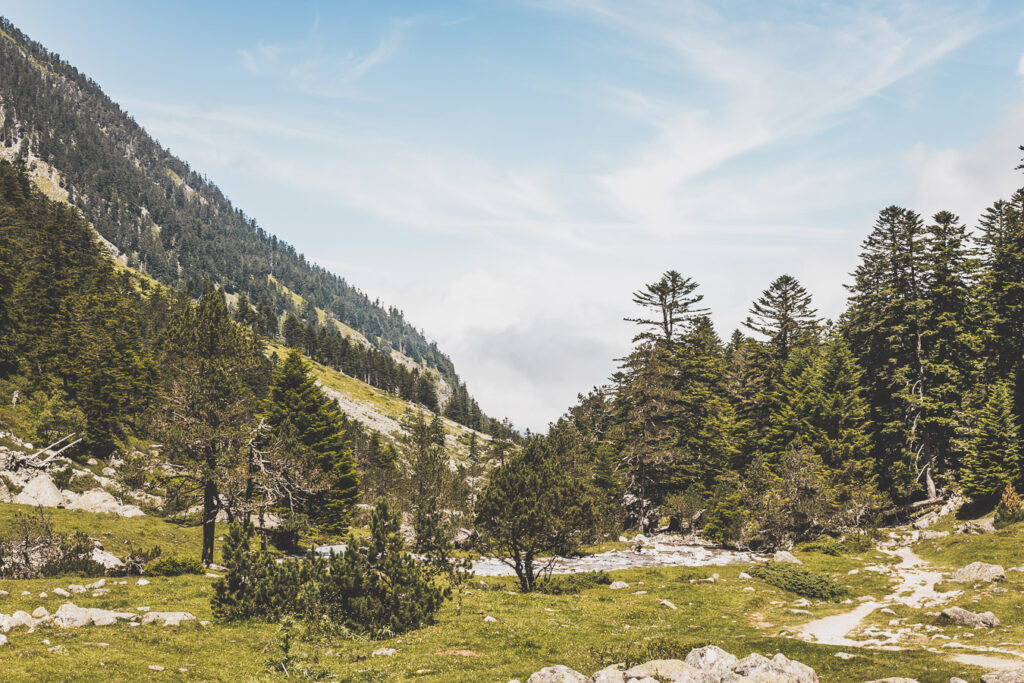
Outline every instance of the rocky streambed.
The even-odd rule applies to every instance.
[[[671,534],[663,534],[653,538],[633,541],[636,545],[629,549],[614,550],[577,557],[557,557],[551,573],[558,574],[568,574],[597,571],[607,571],[651,567],[672,567],[681,566],[692,567],[756,562],[767,560],[768,556],[747,552],[734,551],[720,548],[693,538]],[[512,568],[494,558],[481,558],[473,563],[473,572],[479,576],[510,576],[515,574]],[[546,563],[547,559],[538,560],[539,567]]]

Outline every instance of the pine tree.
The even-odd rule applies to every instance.
[[[644,309],[648,309],[652,317],[627,318],[627,322],[633,322],[644,328],[633,340],[661,341],[669,345],[687,331],[688,323],[695,317],[705,313],[706,309],[694,308],[703,299],[703,295],[693,294],[699,285],[690,278],[684,277],[674,269],[665,272],[658,281],[647,285],[633,294],[634,303]]]
[[[346,530],[359,495],[359,483],[352,449],[346,438],[342,414],[336,403],[327,397],[316,384],[307,364],[297,350],[292,349],[274,373],[265,410],[265,418],[275,432],[291,436],[304,448],[328,479],[328,489],[313,499],[309,510],[312,517],[331,531],[340,532]]]
[[[820,323],[817,312],[811,304],[811,296],[796,279],[788,275],[782,275],[775,279],[753,304],[744,326],[766,338],[765,347],[768,386],[769,390],[790,357],[794,349],[814,338]]]
[[[988,399],[981,412],[964,458],[960,479],[965,494],[975,499],[990,502],[1000,495],[1007,485],[1018,485],[1022,484],[1019,427],[1013,414],[1012,398],[1009,381],[1002,381],[992,387]]]

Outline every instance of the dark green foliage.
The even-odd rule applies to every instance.
[[[835,602],[841,600],[847,596],[848,590],[825,574],[813,572],[792,564],[784,563],[767,562],[750,567],[747,571],[750,575],[763,580],[772,585],[808,598],[813,598]]]
[[[167,557],[156,559],[145,565],[144,574],[155,576],[176,576],[190,574],[201,574],[205,571],[201,562],[194,558],[185,558]]]
[[[1000,382],[993,387],[974,428],[972,436],[968,439],[966,452],[960,478],[964,492],[973,499],[992,502],[1009,486],[1015,485],[1022,480],[1020,451],[1019,430],[1014,416],[1009,382]]]
[[[481,545],[495,557],[513,568],[525,593],[535,589],[539,573],[544,573],[546,566],[537,571],[536,564],[542,553],[570,553],[577,547],[583,534],[595,523],[595,510],[583,486],[568,475],[566,470],[554,456],[543,439],[536,437],[527,441],[522,450],[508,458],[505,463],[494,470],[476,505],[476,525],[481,537]]]
[[[550,595],[558,595],[577,594],[583,590],[610,585],[613,579],[606,571],[595,571],[561,576],[551,576],[539,582],[536,587],[537,592]]]
[[[324,558],[313,556],[277,564],[267,552],[249,549],[252,530],[237,524],[231,526],[224,545],[224,560],[229,573],[215,584],[211,603],[215,616],[228,619],[258,618],[271,619],[291,615],[315,624],[324,622],[376,637],[403,633],[429,623],[447,596],[447,591],[435,586],[416,560],[406,550],[399,532],[399,522],[385,501],[380,500],[372,515],[370,541],[358,542],[349,536],[347,549],[340,554]]]
[[[316,384],[307,365],[298,352],[292,349],[274,372],[266,405],[265,418],[275,434],[291,439],[304,450],[304,457],[327,477],[326,490],[310,498],[307,509],[301,510],[326,528],[336,532],[343,532],[349,524],[353,508],[359,497],[359,482],[352,450],[347,440],[342,415],[336,402],[328,398]]]

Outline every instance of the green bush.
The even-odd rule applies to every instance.
[[[66,489],[75,493],[82,494],[96,488],[101,488],[99,481],[91,474],[87,474],[71,478],[68,483]]]
[[[384,500],[379,500],[371,520],[371,539],[360,541],[349,535],[346,551],[326,558],[311,553],[305,558],[278,564],[267,551],[249,549],[253,529],[232,524],[223,547],[224,562],[228,569],[227,575],[215,583],[211,603],[215,616],[227,619],[259,618],[270,619],[293,616],[311,624],[330,622],[342,628],[376,637],[385,637],[414,629],[431,622],[449,592],[435,585],[414,557],[406,550],[399,531],[399,520]]]
[[[750,575],[763,580],[772,585],[805,597],[833,601],[837,601],[847,596],[848,590],[826,575],[809,571],[801,567],[786,563],[768,562],[751,567],[747,570]]]
[[[184,559],[172,557],[154,559],[145,565],[144,574],[155,576],[176,576],[188,574],[200,574],[204,573],[204,568],[201,562],[195,558],[190,558]]]
[[[1003,491],[1000,502],[996,507],[994,523],[996,527],[1002,527],[1019,522],[1024,521],[1024,505],[1012,485],[1008,484]]]
[[[811,552],[817,552],[837,557],[845,554],[848,550],[845,544],[838,540],[828,536],[822,536],[812,541],[805,543],[800,546],[800,550]]]
[[[7,536],[0,537],[0,578],[15,579],[30,579],[68,575],[91,576],[103,575],[106,571],[102,565],[92,560],[93,543],[83,531],[68,535],[56,533],[48,517],[40,508],[34,513],[16,513],[14,527]]]
[[[537,584],[536,590],[541,593],[553,595],[578,594],[581,590],[610,585],[612,581],[611,577],[607,572],[599,571],[590,572],[551,577]]]

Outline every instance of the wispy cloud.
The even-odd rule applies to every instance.
[[[1024,54],[1022,54],[1019,61],[1017,71],[1018,75],[1024,76]]]
[[[603,0],[565,0],[557,5],[567,11],[580,13],[621,33],[629,46],[624,52],[653,72],[675,74],[659,92],[637,91],[613,86],[608,88],[608,106],[627,111],[654,132],[621,166],[596,178],[624,216],[639,223],[666,227],[685,223],[688,188],[693,180],[743,155],[788,139],[815,134],[833,124],[858,104],[941,59],[986,29],[977,11],[928,3],[882,3],[854,8],[838,4],[757,4],[758,12],[742,11],[727,17],[714,3],[643,0],[624,4]],[[692,97],[689,90],[699,90],[701,97]]]
[[[328,97],[359,97],[357,85],[370,71],[393,58],[400,51],[406,32],[415,20],[402,19],[392,21],[390,27],[371,50],[361,53],[351,50],[340,53],[332,43],[321,36],[315,23],[308,39],[293,43],[258,43],[252,48],[238,51],[242,64],[251,73],[287,81],[291,86],[304,93]]]

